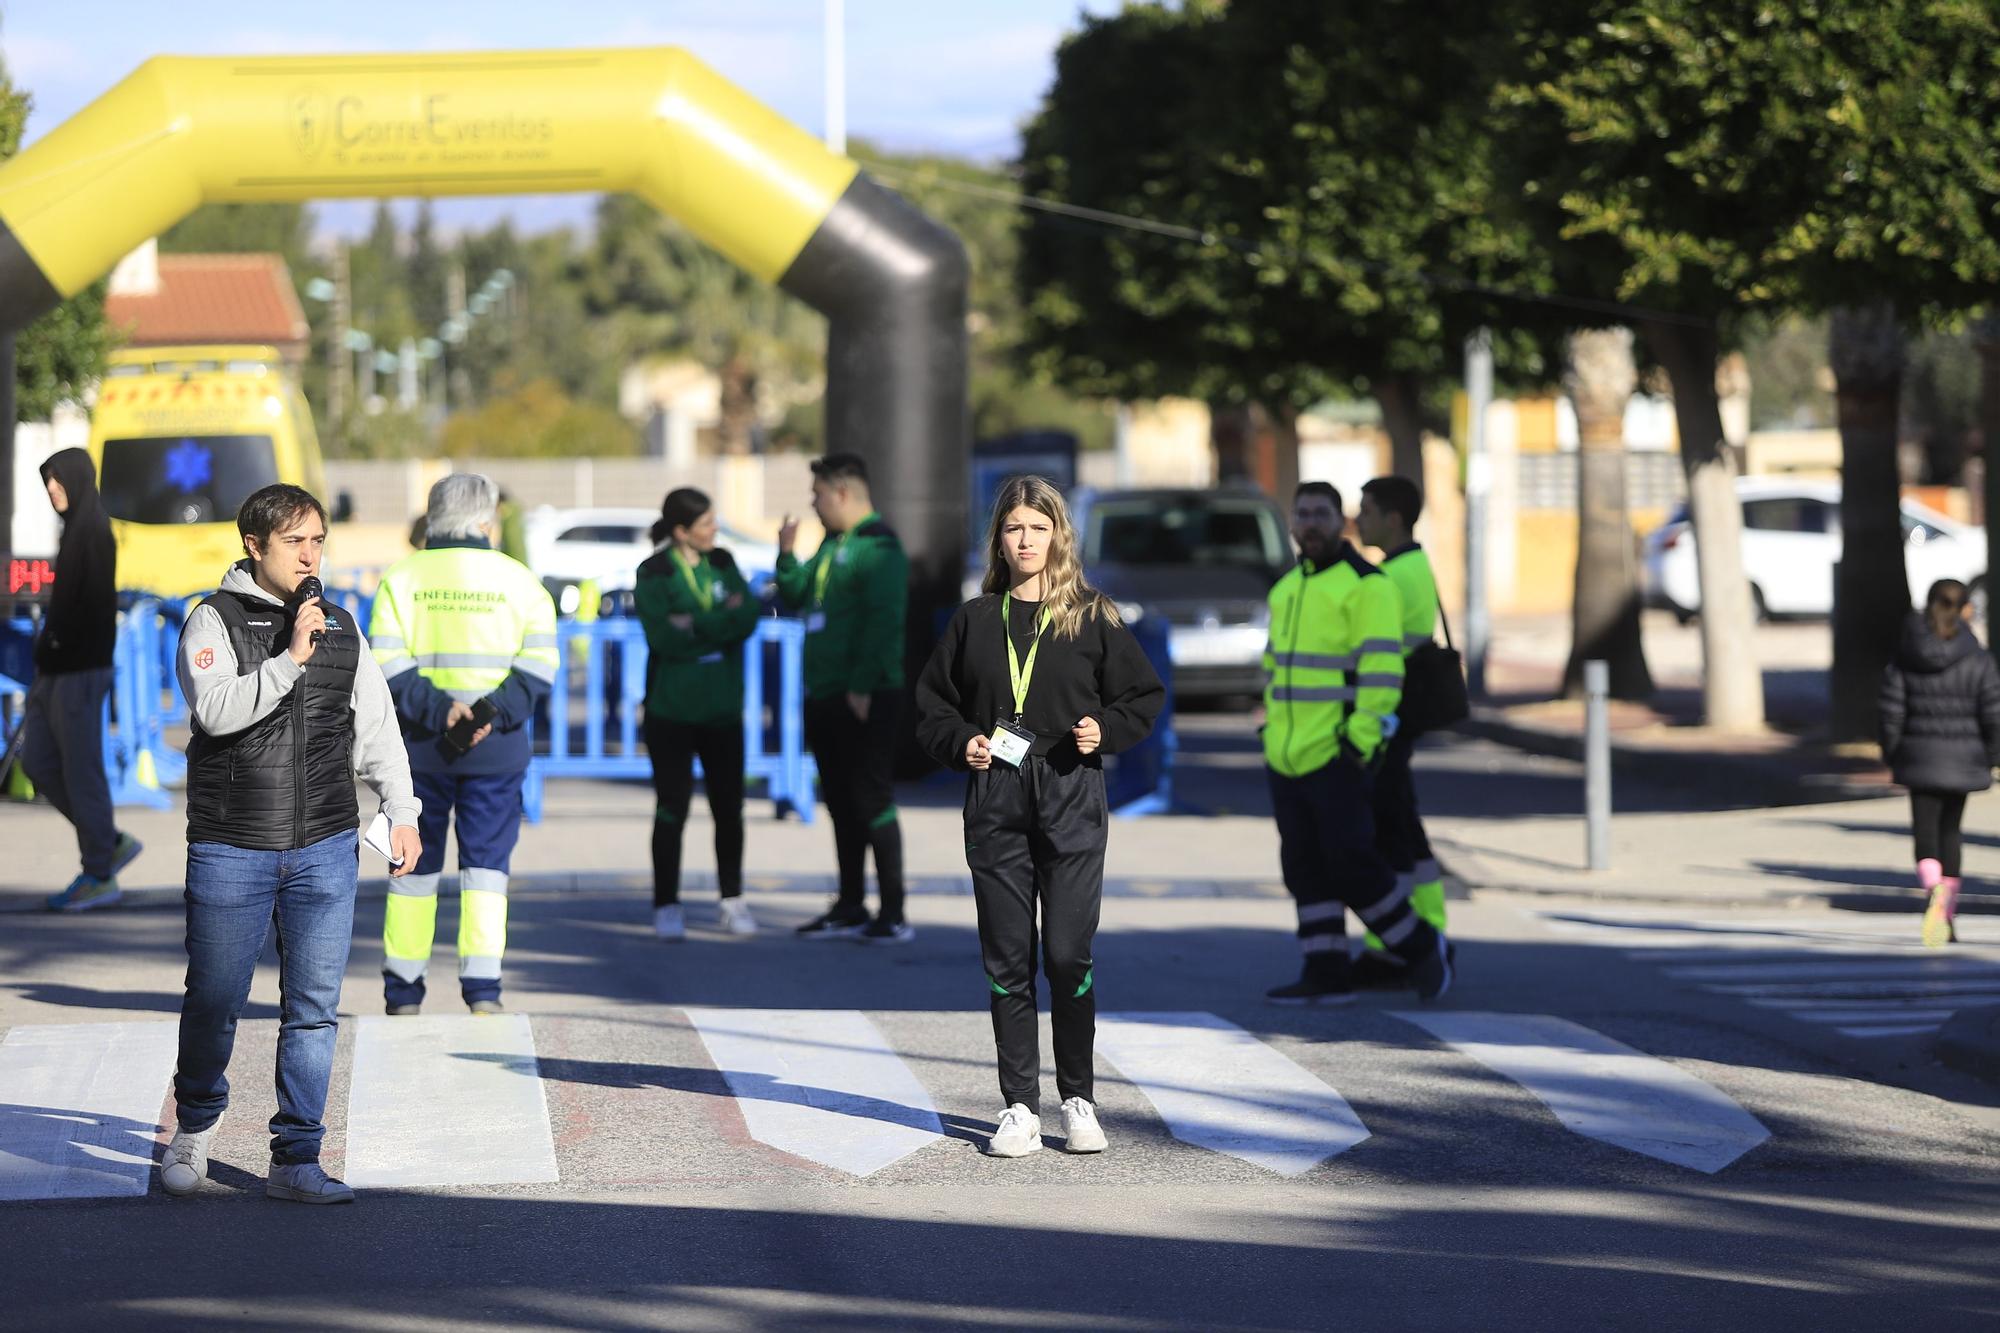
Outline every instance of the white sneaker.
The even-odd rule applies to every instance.
[[[1019,1158],[1042,1148],[1039,1116],[1024,1104],[1014,1103],[1003,1112],[997,1130],[990,1140],[987,1150],[989,1155],[1007,1158]]]
[[[720,899],[720,922],[728,933],[739,936],[751,936],[757,933],[757,924],[748,904],[742,897]]]
[[[219,1117],[208,1129],[198,1132],[178,1130],[168,1146],[161,1167],[161,1184],[167,1195],[184,1197],[195,1192],[206,1177],[210,1144],[221,1122]]]
[[[684,941],[686,937],[685,912],[682,906],[675,904],[656,908],[654,918],[656,936],[663,941]]]
[[[1107,1146],[1107,1139],[1097,1117],[1092,1103],[1080,1097],[1073,1097],[1063,1102],[1061,1108],[1065,1140],[1064,1151],[1074,1154],[1102,1153]]]

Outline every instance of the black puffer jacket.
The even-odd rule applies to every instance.
[[[1896,656],[1885,671],[1880,700],[1883,751],[1898,783],[1912,789],[1951,792],[1977,792],[1991,786],[1993,768],[2000,763],[2000,671],[1968,626],[1947,639],[1939,639],[1921,615],[1909,617]]]

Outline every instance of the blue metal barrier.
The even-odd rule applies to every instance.
[[[557,636],[558,665],[548,706],[547,749],[532,760],[524,793],[524,811],[532,823],[541,819],[544,780],[551,777],[649,778],[652,766],[639,737],[639,719],[647,684],[647,645],[638,620],[616,616],[583,623],[569,618],[559,622]],[[745,645],[744,739],[746,780],[762,780],[780,815],[790,810],[807,823],[813,819],[815,769],[805,751],[803,731],[803,622],[765,617]],[[583,712],[581,747],[576,746],[571,717],[576,675],[581,675]],[[767,704],[765,646],[774,645],[778,659],[776,698]],[[615,747],[607,742],[607,717],[615,733]]]
[[[163,786],[184,779],[185,755],[167,744],[163,731],[171,717],[170,699],[178,700],[178,689],[171,672],[171,649],[163,649],[162,639],[178,639],[162,625],[160,602],[143,596],[131,601],[120,615],[115,642],[112,687],[105,700],[102,726],[104,763],[114,805],[166,808],[172,803]],[[33,680],[32,662],[22,649],[32,643],[32,622],[10,622],[0,637],[0,693],[26,692]],[[10,711],[4,727],[9,740],[21,720]]]
[[[1148,739],[1130,750],[1107,758],[1106,801],[1115,816],[1130,817],[1172,813],[1172,770],[1178,743],[1173,721],[1173,681],[1169,626],[1165,616],[1149,609],[1128,626],[1166,687],[1166,702]]]

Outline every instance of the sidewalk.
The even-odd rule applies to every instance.
[[[1703,792],[1714,809],[1786,806],[1899,795],[1872,745],[1834,747],[1825,738],[1832,630],[1825,622],[1791,622],[1757,627],[1754,648],[1763,673],[1768,731],[1749,736],[1714,733],[1702,727],[1701,652],[1698,628],[1679,625],[1669,613],[1651,611],[1644,616],[1642,634],[1656,692],[1644,703],[1612,702],[1609,711],[1615,776]],[[1583,758],[1584,708],[1581,701],[1558,699],[1571,638],[1567,617],[1522,617],[1497,624],[1488,661],[1488,697],[1459,731],[1531,753],[1575,760]]]
[[[558,780],[547,783],[543,822],[525,825],[513,860],[514,888],[520,891],[610,890],[651,893],[649,840],[653,819],[653,792],[645,783]],[[1114,823],[1107,862],[1107,894],[1143,897],[1285,897],[1271,823],[1259,815],[1177,816]],[[77,872],[75,842],[70,826],[47,805],[0,802],[0,842],[9,852],[0,866],[0,912],[33,910]],[[746,890],[834,893],[832,836],[823,809],[812,824],[772,819],[770,803],[754,796],[747,802]],[[970,893],[956,781],[937,778],[899,789],[909,887],[912,893]],[[185,813],[179,792],[168,811],[120,809],[120,825],[145,843],[146,851],[119,877],[129,902],[140,906],[179,901],[185,870]],[[714,892],[713,826],[698,791],[689,816],[683,884],[687,898],[699,899]],[[386,891],[385,863],[366,848],[361,852],[364,893]],[[362,810],[372,815],[374,798],[363,791]],[[447,873],[455,867],[455,852],[446,858]]]

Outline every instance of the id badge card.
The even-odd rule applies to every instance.
[[[810,634],[821,632],[826,628],[826,617],[824,611],[813,611],[805,619],[805,633]]]
[[[997,721],[989,742],[990,751],[994,758],[1017,769],[1028,755],[1036,738],[1035,734],[1019,724],[1002,719]]]

